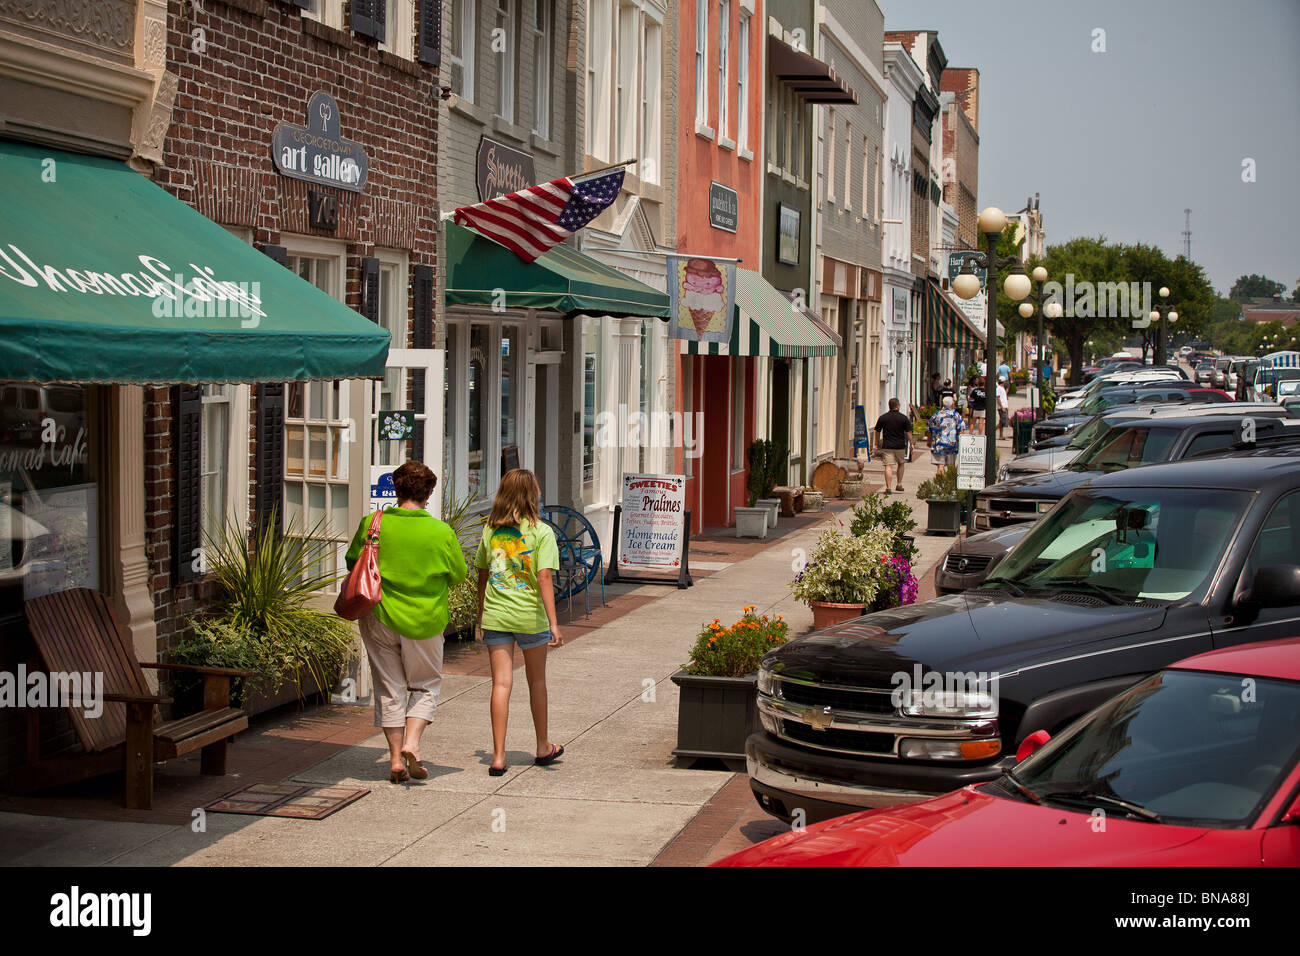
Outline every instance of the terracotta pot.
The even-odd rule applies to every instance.
[[[819,630],[861,616],[865,607],[864,603],[835,603],[813,601],[809,602],[813,615],[813,630]]]

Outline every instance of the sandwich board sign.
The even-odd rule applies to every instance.
[[[613,535],[614,546],[605,580],[607,584],[624,578],[640,582],[672,584],[684,589],[692,584],[689,573],[689,532],[690,510],[685,507],[685,475],[624,474],[622,502],[615,510]]]

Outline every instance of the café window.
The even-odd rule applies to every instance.
[[[72,588],[98,589],[101,584],[98,456],[92,426],[98,391],[92,387],[69,385],[43,386],[25,383],[0,383],[0,591],[7,593],[2,611],[17,612],[17,602]]]

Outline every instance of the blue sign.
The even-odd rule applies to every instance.
[[[372,500],[379,499],[391,499],[395,502],[397,498],[392,471],[382,475],[379,479],[378,483],[371,485],[370,492],[370,496]]]
[[[869,441],[864,406],[858,403],[855,407],[854,442],[855,449],[864,448],[869,448]]]

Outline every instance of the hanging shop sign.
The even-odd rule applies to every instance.
[[[736,265],[734,261],[716,261],[708,258],[668,255],[666,259],[670,305],[669,337],[699,342],[729,343],[734,325],[736,279]]]
[[[360,144],[341,137],[340,119],[338,106],[333,97],[325,91],[316,91],[308,102],[306,127],[288,123],[279,123],[274,131],[272,149],[274,163],[282,175],[322,185],[331,186],[355,192],[363,191],[368,170],[367,156]]]
[[[679,475],[623,474],[622,505],[616,506],[614,524],[615,549],[605,581],[609,583],[625,578],[650,583],[672,584],[682,588],[690,586],[689,565],[689,528],[690,512],[685,503],[685,476]],[[647,573],[662,575],[648,578]]]
[[[477,156],[477,187],[480,201],[485,201],[519,191],[537,183],[533,156],[483,136],[480,141]]]
[[[711,226],[727,231],[735,233],[738,227],[738,195],[737,191],[716,182],[711,182],[709,200],[709,214]]]
[[[409,410],[386,410],[379,413],[379,439],[384,440],[406,440],[414,437],[416,412]]]
[[[777,259],[780,263],[795,265],[799,262],[801,222],[801,214],[799,210],[779,204],[778,214]]]

